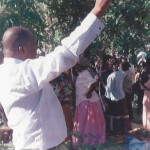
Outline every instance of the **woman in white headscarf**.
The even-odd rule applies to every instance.
[[[105,123],[104,116],[102,108],[100,101],[100,98],[95,91],[95,88],[97,84],[96,80],[92,77],[88,70],[86,70],[85,65],[87,65],[89,63],[82,58],[79,62],[75,67],[75,69],[78,73],[78,77],[77,77],[75,85],[76,89],[76,106],[74,120],[74,126],[73,131],[78,133],[79,137],[80,138],[73,136],[73,145],[77,147],[78,143],[82,143],[83,146],[87,144],[91,145],[91,146],[105,143],[106,134],[105,133]]]

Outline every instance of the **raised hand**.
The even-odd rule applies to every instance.
[[[109,7],[111,0],[96,0],[95,5],[91,12],[92,13],[98,17],[98,18],[102,18],[101,17],[107,8]]]

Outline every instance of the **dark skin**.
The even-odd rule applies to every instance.
[[[111,0],[96,0],[95,5],[91,12],[92,13],[95,15],[99,18],[101,18],[103,14],[107,8],[110,4]]]
[[[28,59],[32,59],[36,58],[36,52],[37,48],[35,42],[34,36],[33,35],[28,29],[20,27],[12,27],[8,29],[4,33],[2,41],[4,57],[7,57],[19,59],[24,61],[24,60]],[[109,5],[111,1],[112,0],[96,0],[94,8],[90,12],[99,18],[101,18],[101,17]],[[23,39],[19,38],[20,32],[22,32],[23,31],[28,35]]]
[[[87,92],[86,96],[87,98],[91,98],[92,94],[92,93],[96,88],[98,86],[98,82],[95,82],[92,84],[91,85],[88,92]]]
[[[12,27],[8,29],[4,33],[2,41],[3,47],[3,51],[4,57],[7,57],[19,59],[24,61],[24,60],[28,59],[32,59],[36,58],[36,52],[37,48],[35,42],[34,36],[33,35],[28,29],[20,27]]]

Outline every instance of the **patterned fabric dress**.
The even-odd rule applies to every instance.
[[[60,76],[51,82],[51,84],[61,104],[65,118],[66,123],[68,131],[68,135],[73,131],[73,124],[72,111],[73,95],[73,89],[72,85],[71,80],[69,77],[68,72],[61,74]],[[66,138],[65,142],[66,142],[72,139],[71,136],[69,136]]]

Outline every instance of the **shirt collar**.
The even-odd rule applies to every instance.
[[[4,64],[9,63],[18,63],[16,64],[23,62],[22,60],[13,58],[7,58],[9,57],[5,58],[4,59],[4,63],[3,61]]]

